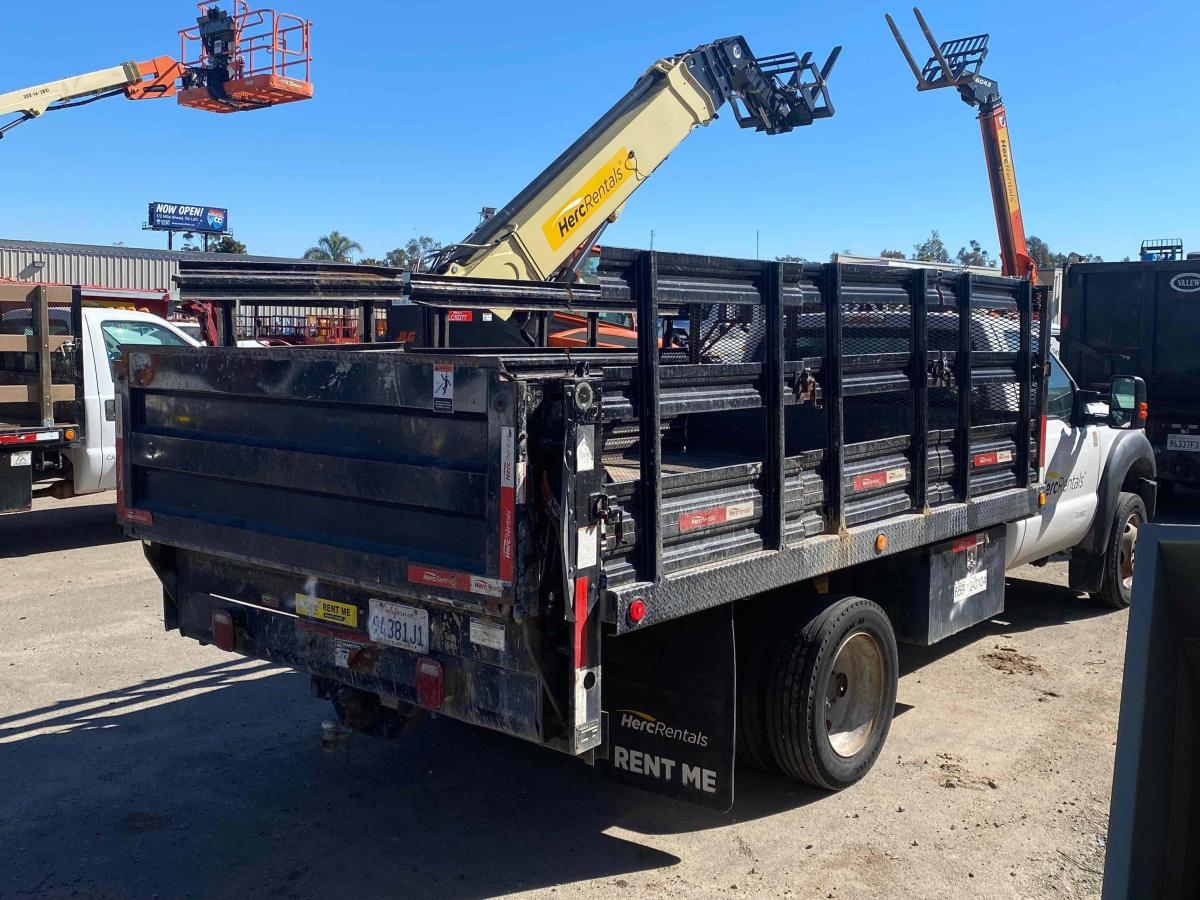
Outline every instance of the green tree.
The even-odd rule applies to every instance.
[[[221,240],[210,246],[211,252],[233,254],[247,254],[247,246],[229,234],[222,236]]]
[[[386,266],[389,264],[384,260],[372,257],[362,257],[358,262],[359,265],[370,266]]]
[[[1030,235],[1027,239],[1027,247],[1030,255],[1040,270],[1048,271],[1054,268],[1064,268],[1068,263],[1087,262],[1104,262],[1100,255],[1072,251],[1067,253],[1053,253],[1047,243],[1038,237]]]
[[[355,251],[362,252],[362,246],[355,241],[335,230],[326,235],[321,237],[315,246],[311,247],[303,253],[303,258],[314,260],[324,260],[336,262],[351,262],[351,254]]]
[[[422,256],[440,249],[442,245],[427,235],[423,235],[419,237],[409,239],[403,246],[395,248],[386,254],[386,263],[392,267],[419,271]]]
[[[993,268],[997,267],[995,262],[988,252],[982,248],[981,244],[975,240],[969,240],[969,247],[960,248],[956,258],[961,265],[967,266]]]
[[[914,245],[914,252],[913,256],[914,260],[948,263],[952,261],[937,229],[935,228],[924,242]]]
[[[1052,270],[1056,264],[1052,253],[1047,243],[1037,236],[1031,235],[1027,239],[1027,249],[1030,256],[1034,261],[1039,270],[1048,271]]]
[[[907,259],[906,255],[903,251],[886,249],[880,252],[880,258],[899,259]]]

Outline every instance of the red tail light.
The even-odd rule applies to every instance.
[[[227,651],[235,651],[237,641],[236,630],[233,617],[228,609],[215,609],[212,614],[211,624],[214,643],[221,649]]]
[[[417,700],[421,706],[431,709],[440,709],[444,700],[444,672],[441,663],[429,657],[422,657],[417,661],[415,685]]]
[[[1045,467],[1046,451],[1047,417],[1043,414],[1040,419],[1040,432],[1038,452],[1038,457],[1039,479],[1043,477],[1042,473]]]
[[[644,600],[640,597],[634,599],[630,604],[627,612],[630,623],[637,624],[644,620],[647,612],[647,606]]]
[[[1148,404],[1144,402],[1139,403],[1138,418],[1140,422],[1145,423],[1148,418]]]

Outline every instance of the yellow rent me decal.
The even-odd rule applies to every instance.
[[[308,595],[295,594],[295,611],[298,615],[356,628],[358,608],[352,604],[348,604]]]
[[[601,218],[592,216],[611,197],[631,174],[625,167],[630,153],[627,148],[622,147],[595,172],[561,208],[543,223],[543,231],[551,248],[557,250],[565,243],[587,222],[596,223],[579,235],[578,240],[597,227]]]

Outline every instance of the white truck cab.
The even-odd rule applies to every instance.
[[[1139,378],[1114,376],[1109,398],[1079,388],[1053,352],[1048,355],[1045,414],[1042,421],[1044,457],[1040,462],[1042,505],[1038,515],[1008,524],[1006,539],[1006,569],[1063,556],[1070,561],[1070,586],[1091,593],[1115,607],[1128,606],[1132,584],[1135,544],[1139,526],[1154,515],[1156,475],[1153,452],[1143,428],[1146,417],[1145,386]]]
[[[52,364],[56,392],[64,388],[75,396],[76,417],[65,421],[22,421],[3,427],[3,420],[17,418],[0,410],[0,450],[0,465],[6,464],[7,473],[16,484],[15,499],[6,497],[5,512],[27,508],[30,496],[49,495],[60,498],[111,490],[116,488],[116,415],[114,393],[114,364],[121,358],[122,348],[132,345],[173,346],[201,346],[196,340],[171,323],[149,313],[109,307],[84,307],[78,310],[80,332],[76,336],[72,325],[73,309],[64,305],[47,309],[48,331],[54,349]],[[0,320],[0,334],[30,339],[34,336],[33,311],[28,308],[7,311]],[[65,398],[55,393],[56,410]],[[77,388],[68,388],[65,381],[74,381]],[[23,471],[20,479],[15,479],[18,469]]]

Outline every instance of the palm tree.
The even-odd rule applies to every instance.
[[[362,252],[362,246],[355,241],[333,229],[328,235],[320,237],[316,245],[305,251],[303,258],[317,260],[325,260],[337,262],[351,262],[351,253],[355,251]]]

